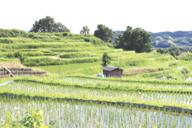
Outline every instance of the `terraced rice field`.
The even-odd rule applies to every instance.
[[[64,128],[62,127],[71,128],[91,128],[96,127],[103,128],[107,128],[111,127],[116,128],[122,127],[123,128],[132,128],[139,127],[146,128],[157,127],[180,128],[190,128],[192,124],[192,120],[191,116],[183,114],[172,114],[168,112],[162,111],[152,111],[148,110],[136,109],[130,107],[126,107],[105,105],[101,105],[81,103],[73,102],[53,101],[49,100],[41,100],[35,99],[37,100],[28,99],[19,97],[14,99],[5,97],[1,97],[0,115],[0,120],[1,124],[3,123],[6,115],[5,111],[8,111],[12,113],[12,121],[20,119],[25,112],[31,109],[39,109],[45,111],[45,124],[50,125],[54,128]]]
[[[96,100],[100,100],[116,102],[130,102],[154,104],[159,103],[159,105],[177,105],[181,105],[191,107],[192,99],[192,94],[172,93],[153,92],[149,92],[129,91],[121,91],[106,89],[83,88],[79,87],[69,86],[53,86],[44,84],[40,84],[29,82],[15,82],[0,88],[1,89],[0,93],[4,93],[3,94],[7,93],[19,95],[36,96],[48,97],[53,98],[70,98],[86,100],[91,100],[89,99]]]
[[[12,122],[22,119],[26,112],[38,109],[44,111],[44,122],[51,128],[142,128],[192,128],[192,82],[186,80],[192,78],[192,68],[188,59],[175,58],[167,54],[162,55],[154,51],[147,53],[136,53],[132,51],[124,51],[121,49],[115,49],[108,44],[95,37],[90,35],[86,36],[67,33],[29,33],[29,35],[24,37],[0,37],[0,66],[10,66],[31,67],[35,69],[43,70],[47,72],[46,76],[37,77],[27,76],[11,78],[0,78],[0,110],[0,124],[2,128],[6,122]],[[97,78],[95,75],[102,72],[101,57],[104,52],[108,53],[112,59],[111,65],[120,67],[124,69],[124,76],[121,78]],[[11,112],[11,121],[7,119],[7,112]]]

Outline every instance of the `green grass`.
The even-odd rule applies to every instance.
[[[50,68],[55,68],[51,65],[56,65],[55,67],[57,70],[57,65],[62,65],[65,67],[66,64],[77,64],[77,67],[83,66],[79,63],[86,63],[84,64],[90,63],[97,64],[92,67],[100,67],[100,63],[101,57],[104,52],[108,52],[112,59],[111,65],[117,66],[123,68],[125,71],[134,68],[157,68],[162,69],[161,71],[145,73],[139,72],[141,73],[130,76],[124,76],[128,78],[139,79],[173,80],[184,80],[192,76],[191,70],[191,66],[186,64],[182,59],[177,60],[171,56],[166,54],[162,55],[156,52],[144,53],[136,53],[132,51],[125,52],[120,49],[116,49],[109,47],[104,43],[100,40],[92,36],[88,36],[86,37],[81,35],[77,35],[66,33],[38,33],[40,34],[34,33],[29,33],[30,36],[20,37],[1,37],[0,40],[10,40],[11,43],[0,43],[0,47],[1,51],[0,53],[0,57],[4,58],[13,59],[15,58],[15,54],[18,53],[22,54],[25,58],[23,64],[27,66],[51,66]],[[73,74],[79,75],[81,74],[86,75],[97,75],[95,73],[100,73],[102,69],[98,68],[92,69],[95,71],[89,71],[90,68],[85,67],[84,69],[73,72]],[[178,67],[182,67],[180,66],[187,68],[185,69],[189,71],[188,74],[184,74],[180,71],[178,71]],[[85,40],[88,39],[89,41]]]
[[[167,111],[166,106],[173,112],[176,107],[192,110],[192,83],[185,80],[192,77],[192,67],[190,63],[191,54],[187,53],[180,55],[177,59],[167,54],[161,54],[154,51],[147,53],[136,53],[132,51],[124,51],[121,49],[115,49],[106,43],[91,35],[86,36],[67,33],[19,33],[18,37],[13,36],[9,37],[4,36],[0,37],[0,62],[19,62],[18,55],[22,55],[23,59],[22,64],[29,67],[46,71],[47,75],[43,77],[33,76],[23,76],[11,78],[0,79],[0,83],[3,83],[7,81],[13,80],[16,82],[4,86],[0,86],[0,96],[11,101],[18,98],[18,101],[14,101],[12,107],[16,104],[22,105],[21,104],[20,100],[24,102],[30,101],[34,101],[33,105],[38,104],[39,103],[37,99],[47,99],[46,103],[52,103],[52,101],[69,100],[84,102],[120,104],[129,104],[133,110],[134,105],[142,106],[147,109],[152,108],[151,106],[155,106],[156,109],[161,109]],[[110,65],[117,66],[123,68],[125,75],[121,78],[99,78],[95,75],[102,72],[101,59],[103,52],[107,52],[112,59]],[[144,124],[140,125],[134,125],[143,128]],[[159,127],[163,126],[157,123],[158,128]],[[75,118],[73,121],[75,122],[77,118],[73,115]],[[12,34],[8,32],[7,35]],[[69,120],[73,120],[70,117]]]
[[[69,64],[65,65],[49,66],[39,66],[38,68],[42,69],[50,73],[52,73],[58,76],[58,78],[62,78],[67,75],[78,75],[76,74],[83,75],[87,75],[96,76],[94,75],[100,72],[101,72],[102,67],[101,66],[99,62],[94,62],[92,63],[83,63]]]

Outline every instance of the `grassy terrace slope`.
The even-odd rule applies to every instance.
[[[190,55],[183,55],[176,59],[170,55],[160,54],[154,51],[149,53],[136,53],[132,51],[123,51],[120,49],[115,49],[108,44],[95,37],[91,36],[74,35],[69,33],[27,33],[26,35],[15,37],[0,37],[0,63],[20,63],[19,58],[23,65],[47,71],[47,75],[43,77],[21,77],[1,79],[1,83],[11,80],[15,80],[15,82],[0,86],[0,96],[27,97],[32,99],[36,97],[55,99],[73,99],[87,101],[98,101],[102,102],[125,103],[152,105],[162,107],[168,106],[192,109],[191,102],[192,104],[192,82],[186,80],[192,77],[192,68],[190,64]],[[121,78],[96,78],[95,75],[102,72],[101,61],[101,57],[104,52],[106,52],[112,57],[111,65],[122,67],[124,70],[124,76]]]
[[[111,65],[122,67],[124,70],[124,78],[145,79],[168,80],[180,80],[184,81],[192,76],[191,72],[192,68],[189,62],[191,57],[184,55],[178,58],[178,60],[169,55],[162,55],[158,53],[154,52],[148,53],[135,53],[130,51],[128,52],[123,51],[120,49],[115,49],[111,47],[97,38],[93,36],[89,36],[75,35],[68,33],[26,33],[28,34],[16,37],[0,37],[0,57],[4,60],[11,60],[19,58],[22,60],[22,64],[29,66],[37,67],[41,69],[45,69],[52,74],[56,74],[60,78],[67,75],[94,75],[101,72],[101,57],[104,52],[108,52],[112,59]]]

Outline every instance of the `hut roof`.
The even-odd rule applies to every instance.
[[[110,71],[119,70],[123,70],[121,68],[112,66],[107,66],[103,67],[103,70]]]

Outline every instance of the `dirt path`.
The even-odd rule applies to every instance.
[[[11,80],[6,82],[0,83],[0,86],[4,86],[10,84],[14,82],[14,80]]]

